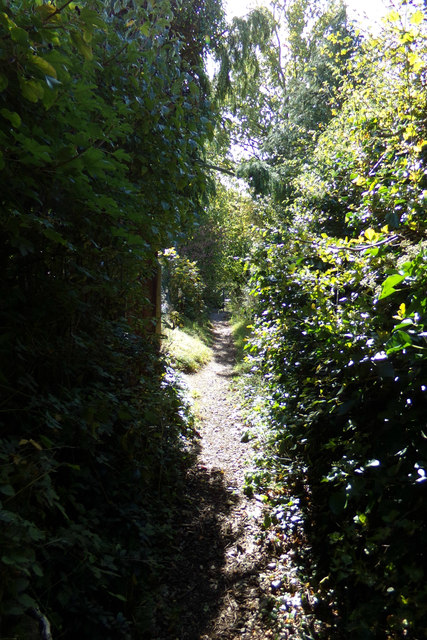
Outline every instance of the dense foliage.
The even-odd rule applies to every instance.
[[[244,268],[246,258],[251,246],[252,231],[253,225],[261,220],[260,214],[249,195],[241,193],[235,187],[218,182],[215,191],[211,196],[198,224],[193,232],[182,246],[182,251],[192,259],[198,266],[200,276],[205,286],[204,298],[210,307],[218,307],[223,305],[226,298],[231,298],[236,301],[245,294],[248,278]]]
[[[273,521],[286,534],[295,504],[301,505],[310,551],[306,558],[306,574],[317,594],[317,614],[330,624],[326,637],[379,638],[425,638],[426,602],[425,576],[427,447],[426,440],[427,321],[426,164],[427,134],[426,71],[427,49],[425,5],[407,1],[391,12],[381,35],[353,42],[350,52],[342,43],[342,30],[336,31],[331,20],[322,33],[329,44],[315,54],[331,61],[330,99],[326,105],[322,92],[310,94],[320,109],[313,111],[313,102],[300,96],[312,83],[292,88],[294,73],[291,56],[281,67],[286,83],[277,117],[284,123],[260,138],[259,156],[247,161],[245,170],[255,191],[271,195],[276,213],[253,235],[248,267],[251,276],[254,318],[249,349],[252,370],[262,382],[264,420],[270,425],[270,457],[262,451],[260,463],[265,467],[257,482],[269,481],[275,507]],[[296,57],[307,75],[314,59],[301,46]],[[286,5],[300,10],[301,21],[307,6],[302,1]],[[296,147],[289,137],[290,131],[299,138]],[[261,406],[259,390],[254,405]],[[299,33],[311,38],[307,28]],[[297,106],[307,117],[301,118]]]
[[[174,377],[161,361],[151,334],[150,283],[157,270],[157,254],[189,226],[199,210],[206,183],[201,167],[204,141],[211,135],[213,126],[203,59],[209,42],[214,46],[221,15],[217,2],[106,2],[99,0],[56,3],[43,0],[0,1],[0,45],[1,281],[0,339],[1,437],[0,494],[1,498],[0,635],[20,635],[24,611],[38,607],[51,621],[55,637],[107,638],[150,637],[156,616],[156,587],[162,563],[159,552],[168,538],[168,507],[178,485],[190,423]]]
[[[179,322],[179,317],[182,316],[192,320],[201,319],[205,312],[204,292],[206,287],[200,276],[199,269],[196,263],[181,255],[173,247],[165,250],[163,254],[165,265],[162,283],[166,294],[167,302],[170,312],[175,319],[175,323]]]
[[[263,469],[253,482],[269,483],[273,525],[286,533],[296,504],[302,511],[309,551],[300,564],[317,595],[317,613],[328,625],[328,637],[418,638],[425,637],[427,521],[424,508],[427,473],[426,381],[427,289],[426,195],[427,122],[426,83],[427,38],[425,6],[416,0],[400,2],[380,36],[361,39],[349,22],[342,2],[276,1],[223,29],[217,1],[88,1],[0,0],[0,167],[2,171],[0,260],[2,267],[0,321],[0,500],[0,634],[26,637],[25,612],[39,609],[51,622],[56,636],[89,638],[152,638],[156,626],[169,619],[159,589],[171,538],[171,504],[177,497],[192,424],[173,373],[162,360],[153,330],[152,285],[158,271],[158,254],[174,244],[180,249],[167,251],[171,294],[177,312],[197,317],[205,303],[221,304],[224,289],[243,302],[249,284],[252,290],[252,334],[248,347],[252,377],[258,386],[255,404],[268,425],[269,452],[260,456]],[[222,182],[213,194],[206,179],[225,143],[238,141],[247,154],[239,170],[252,188],[253,200]],[[207,160],[204,145],[215,133],[204,59],[209,46],[221,62],[215,84],[217,105],[222,104],[223,120]],[[230,156],[219,163],[230,174]]]

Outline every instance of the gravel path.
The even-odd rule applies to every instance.
[[[175,534],[171,543],[175,555],[163,588],[161,614],[158,618],[158,633],[151,640],[302,640],[330,637],[328,624],[320,623],[315,613],[316,597],[309,585],[298,577],[301,553],[305,553],[306,543],[297,504],[291,507],[286,517],[286,535],[272,526],[263,529],[265,514],[261,495],[247,498],[243,491],[245,474],[251,462],[252,446],[241,437],[246,432],[237,395],[232,385],[235,354],[229,324],[225,313],[212,316],[214,341],[212,361],[196,374],[184,376],[193,399],[200,439],[196,458],[186,477],[185,495],[175,523]]]
[[[213,358],[209,364],[196,374],[185,375],[186,382],[195,400],[195,409],[200,420],[201,446],[200,458],[209,470],[221,470],[229,485],[241,493],[244,481],[244,474],[251,456],[251,447],[246,443],[242,443],[241,439],[245,430],[242,420],[238,398],[231,389],[235,359],[235,352],[229,325],[225,313],[212,315],[214,340],[213,349]]]
[[[212,361],[198,373],[185,376],[198,418],[198,429],[201,436],[197,460],[187,477],[187,494],[176,532],[176,560],[170,571],[170,582],[165,588],[175,617],[168,611],[168,632],[163,631],[155,640],[264,640],[274,636],[265,624],[271,592],[272,569],[276,566],[261,534],[262,507],[259,501],[247,498],[243,493],[244,475],[251,457],[252,446],[241,441],[245,431],[237,395],[232,391],[233,369],[235,355],[229,324],[225,313],[212,317],[214,340]]]
[[[215,501],[214,507],[217,514],[217,523],[224,551],[221,565],[215,578],[220,596],[216,602],[215,613],[208,622],[205,631],[198,636],[202,640],[262,639],[270,637],[270,632],[262,622],[260,610],[262,605],[266,583],[262,586],[263,571],[268,561],[265,551],[261,547],[259,538],[262,509],[257,501],[248,499],[243,493],[244,477],[250,463],[252,452],[251,445],[241,441],[246,430],[241,415],[238,396],[232,391],[232,386],[235,352],[230,327],[225,313],[212,315],[214,341],[213,346],[213,357],[210,363],[198,373],[186,376],[186,381],[195,400],[196,413],[199,419],[200,442],[199,469],[208,476],[219,477],[225,490],[225,505]]]

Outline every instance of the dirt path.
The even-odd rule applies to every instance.
[[[201,446],[200,457],[209,471],[219,471],[223,474],[229,489],[235,489],[241,495],[244,477],[251,454],[250,444],[240,442],[245,431],[239,408],[239,400],[230,388],[233,377],[233,370],[235,362],[235,352],[230,327],[225,313],[212,315],[214,340],[213,349],[214,354],[211,362],[198,373],[185,376],[186,382],[195,400],[196,411],[200,420]]]
[[[273,562],[260,538],[262,511],[259,500],[247,498],[243,493],[244,476],[252,449],[250,444],[241,441],[245,428],[240,414],[238,399],[230,387],[233,375],[234,351],[229,325],[225,313],[213,316],[214,330],[213,359],[201,372],[185,377],[195,403],[195,409],[199,417],[200,447],[197,463],[188,475],[186,503],[177,527],[176,544],[177,557],[170,573],[170,584],[164,587],[170,597],[170,607],[174,614],[168,613],[168,630],[155,640],[262,640],[273,636],[264,623],[269,607]]]

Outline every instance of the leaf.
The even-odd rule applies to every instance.
[[[38,81],[32,80],[25,80],[21,77],[19,80],[21,91],[23,97],[30,101],[35,103],[44,96],[44,90],[42,86]]]
[[[13,41],[19,43],[17,44],[26,45],[29,41],[29,37],[27,32],[23,29],[19,27],[15,26],[10,30],[10,34]]]
[[[45,76],[46,83],[51,91],[45,92],[42,100],[44,107],[48,110],[54,104],[56,100],[58,95],[58,91],[56,89],[54,85],[57,84],[61,84],[56,80],[48,76]]]
[[[125,149],[117,149],[112,155],[116,158],[121,161],[130,162],[132,158],[132,156],[128,153],[123,150]]]
[[[93,10],[86,7],[83,7],[80,12],[80,22],[86,27],[92,30],[96,27],[103,29],[105,28],[105,24],[103,20],[100,16],[99,13]]]
[[[83,37],[80,33],[74,32],[70,35],[77,49],[88,61],[93,59],[93,55],[92,48],[85,41]]]
[[[374,240],[377,236],[377,233],[372,228],[368,228],[370,229],[365,230],[364,234],[366,238],[370,241]]]
[[[0,487],[0,492],[5,495],[10,497],[15,496],[15,492],[14,488],[10,485],[3,485],[1,486]]]
[[[401,351],[412,345],[412,340],[409,334],[401,330],[396,330],[393,334],[389,341],[386,343],[387,349],[387,355]]]
[[[408,55],[408,61],[414,72],[417,73],[425,66],[424,62],[417,53],[413,52]]]
[[[140,27],[140,31],[141,35],[146,36],[144,37],[149,37],[150,33],[150,23],[148,22],[144,22]]]
[[[31,597],[27,594],[26,593],[22,593],[17,595],[17,599],[20,604],[23,605],[26,609],[31,608],[37,607],[37,602]]]
[[[366,184],[366,180],[363,176],[359,175],[354,179],[352,181],[353,183],[358,186],[362,186]]]
[[[382,287],[381,293],[379,297],[379,300],[383,299],[391,295],[396,292],[395,286],[399,284],[405,280],[406,274],[402,275],[397,273],[390,276],[383,282]]]
[[[68,246],[68,242],[66,240],[60,233],[55,230],[51,228],[46,228],[44,229],[43,230],[43,235],[50,240],[58,244],[60,244],[64,246]]]
[[[56,13],[56,8],[51,4],[43,4],[35,8],[37,12],[43,21],[46,21],[53,18],[54,21],[60,21],[61,19],[60,13]],[[52,14],[56,14],[53,17]]]
[[[14,128],[19,128],[21,125],[21,119],[18,113],[9,111],[8,109],[4,108],[0,111],[1,115],[8,120],[9,120]]]
[[[416,26],[422,23],[424,19],[424,15],[422,11],[420,10],[418,10],[411,16],[410,21],[411,23]]]
[[[57,75],[56,70],[48,61],[41,57],[32,55],[29,59],[31,63],[39,69],[42,73],[52,77],[56,79]]]
[[[399,21],[400,17],[398,12],[395,10],[393,10],[389,12],[386,17],[391,22],[395,22]]]
[[[110,595],[115,598],[123,602],[127,602],[127,598],[121,594],[110,592],[112,591],[108,591],[109,595]]]
[[[29,442],[33,447],[40,451],[43,449],[41,445],[36,441],[34,439],[30,439]]]

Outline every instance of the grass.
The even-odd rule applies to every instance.
[[[187,373],[195,372],[199,370],[212,359],[212,351],[209,345],[212,341],[208,323],[201,325],[195,323],[184,319],[184,325],[173,329],[169,328],[164,329],[163,333],[165,337],[163,344],[163,349],[170,355],[176,366],[180,370]]]

